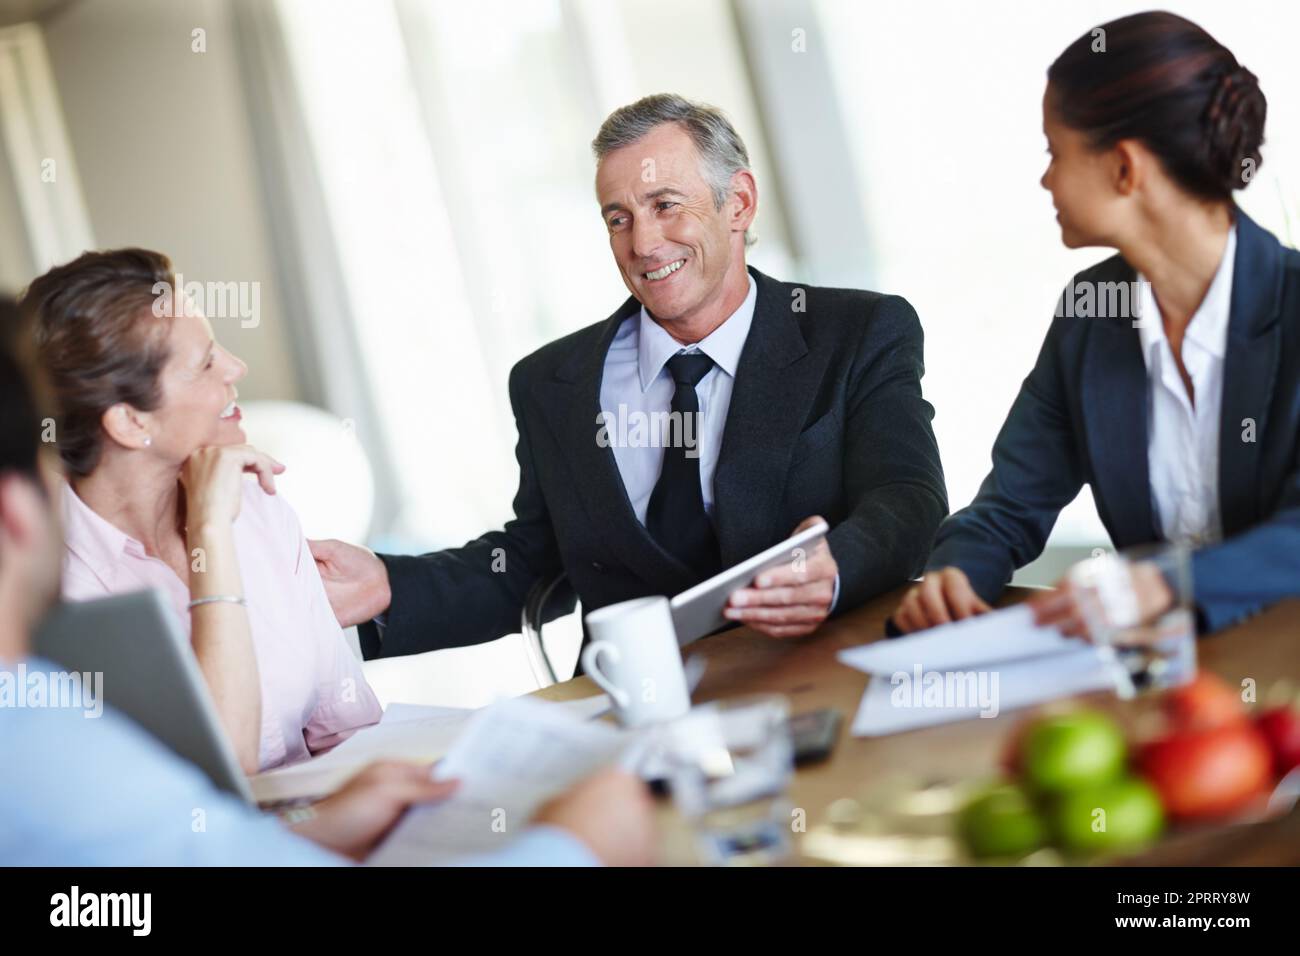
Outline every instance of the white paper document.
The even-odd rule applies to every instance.
[[[413,762],[433,762],[446,755],[478,710],[420,705],[394,702],[388,705],[379,723],[361,729],[327,753],[307,761],[258,775],[250,779],[254,795],[258,803],[272,803],[328,795],[369,764],[377,760],[403,760]],[[581,720],[594,719],[609,710],[610,700],[605,693],[590,697],[560,702],[545,702],[532,698],[539,705]]]
[[[1061,634],[1054,628],[1035,625],[1031,608],[1020,605],[896,639],[879,641],[839,652],[839,661],[872,675],[852,725],[854,736],[878,736],[952,721],[984,717],[1076,694],[1115,688],[1125,677],[1112,651]]]
[[[466,718],[474,712],[474,708],[462,708],[434,706],[397,702],[389,704],[384,710],[380,723],[389,724],[427,718],[460,717]]]
[[[258,803],[273,803],[286,800],[324,796],[336,790],[363,768],[374,761],[387,759],[417,762],[432,762],[442,757],[465,728],[470,718],[476,711],[470,709],[426,707],[414,705],[392,704],[379,723],[362,728],[328,752],[310,760],[257,775],[249,780]]]
[[[1101,649],[1084,644],[1060,653],[963,669],[914,668],[872,675],[852,725],[853,736],[880,736],[933,725],[974,718],[994,718],[1000,714],[1061,697],[1115,688],[1114,660]]]
[[[838,656],[841,662],[868,673],[890,675],[899,671],[909,671],[918,664],[927,670],[954,670],[1075,650],[1085,645],[1081,640],[1064,636],[1056,628],[1034,625],[1032,609],[1018,605],[1007,609],[991,612],[948,625],[940,625],[914,635],[877,641],[870,644],[841,651]]]
[[[500,849],[524,830],[539,805],[595,771],[616,761],[632,739],[609,724],[583,719],[566,708],[527,697],[501,701],[476,713],[434,772],[439,779],[459,778],[461,787],[446,801],[411,810],[367,862],[379,866],[422,866],[443,864]]]
[[[406,714],[396,719],[384,718],[379,724],[361,729],[314,763],[337,763],[363,764],[386,759],[432,762],[444,755],[467,725],[475,710],[454,708],[435,708],[438,713]]]

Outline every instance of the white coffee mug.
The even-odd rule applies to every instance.
[[[587,614],[585,620],[593,640],[583,651],[581,659],[584,670],[610,696],[616,718],[625,726],[634,727],[676,718],[690,711],[690,699],[668,598],[655,596],[630,600],[598,609]]]

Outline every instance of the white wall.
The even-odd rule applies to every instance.
[[[18,197],[2,140],[4,131],[0,131],[0,293],[15,295],[30,278],[34,267],[23,223]]]
[[[236,318],[213,322],[219,340],[248,363],[249,375],[239,387],[243,398],[298,398],[298,379],[289,349],[273,257],[263,213],[226,0],[81,0],[61,7],[42,24],[96,240],[101,248],[140,245],[167,253],[186,280],[259,282],[261,314],[257,328],[243,328]],[[206,30],[206,53],[191,52],[191,30]]]

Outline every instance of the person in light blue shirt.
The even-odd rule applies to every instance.
[[[25,347],[31,339],[12,302],[0,297],[0,608],[0,816],[0,865],[83,866],[115,865],[290,866],[340,865],[364,860],[410,806],[447,797],[456,783],[431,780],[429,768],[393,762],[372,765],[330,797],[282,822],[215,788],[204,775],[110,707],[85,707],[79,687],[74,694],[57,664],[29,656],[30,634],[59,594],[61,537],[52,501],[57,501],[57,467],[39,442],[46,409],[41,379]],[[469,865],[637,865],[651,862],[653,829],[651,803],[640,780],[611,769],[593,776],[543,807],[527,830],[494,854],[461,861]]]
[[[215,788],[199,770],[181,760],[129,720],[110,709],[90,719],[79,706],[51,706],[6,708],[0,716],[0,759],[7,770],[0,784],[0,863],[7,865],[113,865],[298,866],[341,865],[370,848],[411,801],[441,797],[451,788],[429,779],[428,769],[399,763],[375,765],[326,802],[301,824],[303,835],[297,835],[276,819]],[[583,841],[556,825],[535,826],[496,855],[464,861],[472,865],[598,865],[601,861]],[[25,659],[25,676],[61,673],[58,665],[38,658]],[[0,663],[0,681],[14,686],[15,668]]]

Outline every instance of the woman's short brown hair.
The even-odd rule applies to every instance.
[[[33,281],[24,294],[23,305],[34,316],[40,361],[47,371],[61,415],[56,430],[58,451],[69,474],[78,478],[92,473],[102,454],[104,435],[101,422],[105,411],[121,402],[144,411],[156,409],[161,401],[160,375],[170,355],[166,344],[170,312],[158,317],[153,307],[159,297],[158,282],[174,291],[174,278],[169,258],[159,253],[136,248],[86,253],[66,264],[54,268]]]

